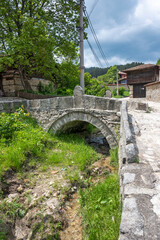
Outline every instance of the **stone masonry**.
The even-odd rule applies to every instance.
[[[153,108],[151,112],[147,111],[140,111],[130,110],[128,116],[129,124],[131,128],[132,134],[135,137],[134,142],[137,148],[138,152],[138,159],[137,163],[127,164],[129,163],[123,164],[122,151],[122,146],[120,149],[120,154],[119,159],[120,163],[120,168],[121,190],[123,206],[120,230],[119,240],[160,240],[160,110],[160,104],[156,111]]]
[[[17,107],[23,105],[33,117],[35,117],[44,130],[48,131],[52,131],[56,133],[62,130],[64,125],[72,122],[79,121],[87,122],[92,124],[98,128],[106,138],[111,148],[116,147],[117,143],[115,131],[115,127],[120,126],[120,111],[121,101],[117,101],[114,99],[84,95],[81,88],[77,86],[74,91],[74,96],[64,97],[56,97],[48,99],[34,100],[28,100],[6,101],[0,102],[0,111],[13,111]]]

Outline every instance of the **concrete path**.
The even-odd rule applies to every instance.
[[[139,154],[139,163],[125,165],[122,169],[122,177],[124,192],[123,211],[122,216],[122,220],[120,228],[120,240],[160,240],[160,103],[154,103],[150,102],[149,106],[154,110],[149,113],[144,112],[140,111],[130,111],[129,113],[133,123],[136,136],[136,143],[138,148]],[[139,131],[137,130],[139,127]]]

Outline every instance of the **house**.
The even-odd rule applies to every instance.
[[[129,85],[130,91],[130,97],[137,98],[142,98],[146,97],[146,84],[152,83],[160,80],[160,75],[159,73],[160,69],[160,65],[148,64],[144,64],[128,69],[124,70],[124,71],[127,75],[127,85]]]
[[[118,74],[118,86],[120,87],[124,87],[126,91],[127,89],[128,91],[127,80],[127,74],[124,72],[119,71]],[[116,88],[117,88],[117,80],[115,83],[111,84],[106,84],[106,86],[107,86],[112,90]]]
[[[127,84],[127,74],[124,72],[119,71],[118,74],[118,80],[119,84]]]

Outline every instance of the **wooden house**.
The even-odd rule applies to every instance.
[[[124,70],[125,73],[127,73],[127,85],[129,85],[130,89],[130,97],[137,98],[142,98],[146,97],[146,88],[145,86],[146,84],[154,82],[159,81],[160,73],[159,75],[160,67],[159,65],[149,64],[144,64],[128,69]]]
[[[118,80],[119,84],[127,84],[127,73],[119,71],[118,74]]]
[[[127,74],[124,72],[119,71],[118,74],[118,86],[120,87],[124,87],[126,91],[127,90],[128,92],[127,79]],[[116,88],[117,88],[117,81],[116,81],[112,84],[106,84],[106,86],[107,86],[112,90]]]

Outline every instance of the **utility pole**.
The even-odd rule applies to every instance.
[[[84,64],[84,48],[83,43],[84,35],[83,20],[83,6],[84,0],[80,0],[80,85],[82,88],[84,93],[85,88],[84,83],[84,67],[85,69]]]
[[[119,90],[118,77],[118,69],[117,71],[117,75],[116,73],[117,79],[117,97],[119,94]]]

